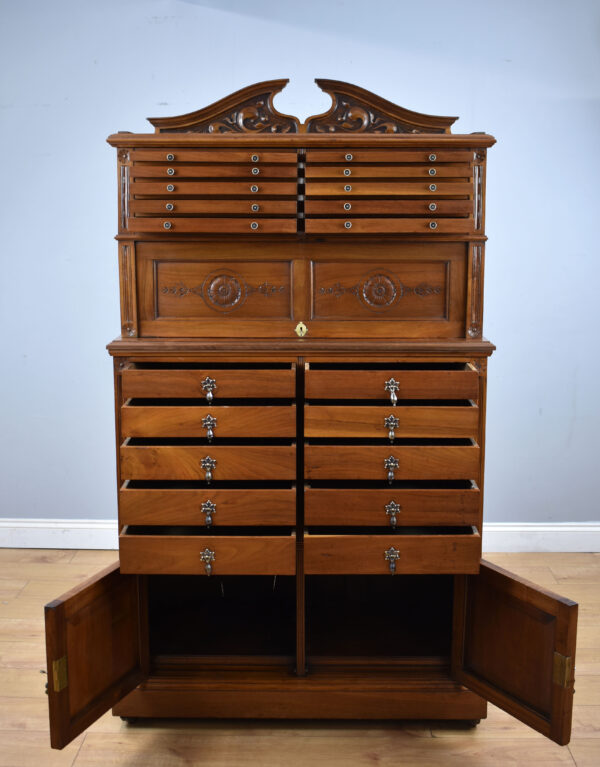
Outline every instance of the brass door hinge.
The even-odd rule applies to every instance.
[[[558,685],[563,688],[567,689],[571,686],[573,674],[572,661],[572,657],[563,655],[557,652],[554,652],[553,661],[553,683]]]
[[[68,686],[67,659],[66,655],[52,662],[53,691],[57,693],[59,692]]]

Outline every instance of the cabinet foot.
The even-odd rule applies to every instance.
[[[129,725],[133,725],[137,723],[138,721],[138,717],[136,717],[120,716],[121,720]]]

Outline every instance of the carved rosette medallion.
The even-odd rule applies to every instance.
[[[385,309],[392,305],[402,294],[402,285],[399,283],[395,284],[392,278],[385,274],[379,273],[368,277],[362,285],[361,292],[361,296],[363,301],[374,309]]]
[[[379,271],[366,274],[359,284],[345,286],[339,281],[332,285],[319,287],[319,292],[321,296],[339,299],[348,294],[354,295],[358,299],[370,310],[384,312],[396,305],[403,297],[413,295],[421,299],[440,294],[443,289],[439,286],[434,286],[424,283],[411,287],[405,285],[392,274]]]
[[[215,308],[221,310],[232,310],[241,302],[245,299],[246,295],[241,283],[235,276],[227,274],[219,274],[205,281],[204,290],[205,300]]]

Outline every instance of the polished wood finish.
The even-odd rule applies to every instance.
[[[390,515],[386,513],[386,505],[393,501],[400,507],[396,517],[396,526],[454,525],[459,526],[477,524],[480,499],[480,491],[475,483],[466,483],[472,485],[467,489],[447,488],[392,488],[346,489],[306,487],[305,492],[305,521],[307,525],[352,526],[391,526]]]
[[[212,368],[208,365],[199,369],[172,368],[168,369],[147,369],[125,368],[121,374],[123,398],[173,398],[175,395],[180,398],[206,398],[206,391],[201,383],[207,378],[213,379],[216,385],[213,395],[215,406],[221,399],[240,398],[293,398],[295,393],[295,380],[292,368],[285,370],[254,369],[250,371]]]
[[[108,139],[118,150],[119,208],[119,262],[123,338],[114,343],[120,551],[124,595],[135,585],[135,618],[128,623],[138,639],[136,656],[144,682],[115,709],[126,716],[311,717],[484,717],[487,697],[522,701],[506,709],[529,722],[532,707],[553,723],[546,733],[567,740],[569,705],[558,695],[548,718],[549,628],[554,614],[508,575],[496,592],[480,559],[487,358],[494,348],[482,339],[486,150],[495,140],[484,134],[450,135],[453,118],[414,113],[347,82],[317,80],[332,101],[330,109],[303,122],[275,110],[273,99],[286,80],[254,84],[194,113],[153,120],[155,135],[119,134]],[[553,684],[569,687],[573,620],[567,620],[552,659]],[[110,645],[112,613],[99,622],[93,639]],[[529,680],[517,679],[532,658],[538,663]],[[84,636],[79,659],[97,647]],[[517,607],[504,596],[520,593]],[[515,654],[506,667],[502,651]]]
[[[172,445],[131,445],[128,439],[121,447],[120,452],[121,475],[123,479],[148,480],[206,480],[207,471],[202,467],[202,460],[208,456],[217,461],[212,473],[215,481],[240,480],[252,481],[259,480],[294,480],[296,475],[295,446],[219,445],[188,445],[184,446]]]
[[[421,370],[361,370],[359,366],[352,371],[342,370],[308,370],[306,377],[306,395],[308,399],[375,399],[382,400],[391,397],[385,388],[386,382],[393,378],[400,385],[396,393],[399,400],[408,399],[445,399],[450,400],[477,399],[479,392],[479,379],[477,371],[465,365],[465,370],[429,370],[425,368]]]
[[[600,760],[598,729],[600,698],[597,683],[597,629],[600,619],[600,556],[590,553],[485,554],[487,559],[523,576],[535,579],[549,589],[579,597],[579,637],[577,655],[577,693],[573,698],[573,728],[570,744],[562,748],[491,704],[486,711],[484,701],[445,674],[445,690],[436,668],[421,666],[422,687],[418,705],[411,700],[417,688],[405,678],[403,697],[406,712],[401,719],[378,720],[328,720],[272,721],[240,718],[232,720],[177,721],[155,718],[152,723],[131,725],[108,712],[61,752],[49,750],[47,699],[43,692],[45,676],[38,671],[44,666],[43,603],[116,559],[114,551],[21,549],[4,548],[0,550],[0,570],[3,600],[0,717],[3,762],[21,767],[37,767],[41,764],[89,767],[101,760],[116,767],[129,767],[135,759],[153,767],[162,767],[167,759],[202,760],[208,742],[212,742],[211,764],[228,767],[237,759],[243,765],[251,752],[256,763],[277,767],[284,763],[300,767],[308,760],[326,764],[341,760],[349,767],[362,767],[366,759],[378,757],[383,763],[397,759],[399,753],[416,765],[438,763],[453,765],[463,762],[467,751],[477,763],[493,765],[506,762],[523,767],[532,763],[589,766]],[[165,698],[185,716],[192,716],[194,704],[211,710],[207,694],[181,689],[181,675],[171,666],[171,687],[163,693],[162,705],[147,700],[154,676],[117,706],[124,716],[134,716],[133,701],[145,697],[145,709],[154,708],[157,717],[169,714]],[[391,696],[360,694],[356,684],[352,709],[360,712],[368,695],[373,705],[391,704]],[[476,728],[443,719],[454,714],[482,721]],[[253,708],[239,684],[239,709],[247,712]],[[290,755],[290,737],[302,742],[301,756]],[[311,662],[311,672],[306,681],[318,673],[323,683],[326,669]],[[341,705],[350,697],[346,675],[346,689],[338,697]],[[289,677],[287,665],[277,667],[281,678]],[[357,680],[368,672],[364,666],[358,671],[351,667]],[[465,705],[465,700],[476,701],[479,707]],[[327,674],[333,684],[337,669]],[[402,693],[397,682],[394,700]],[[296,701],[296,691],[289,695],[290,702]],[[204,669],[204,678],[210,677],[211,669]],[[424,721],[408,718],[418,713]],[[254,678],[246,672],[246,685]],[[389,664],[384,669],[391,677]]]
[[[121,575],[117,562],[45,606],[47,666],[51,742],[52,748],[62,748],[72,740],[125,695],[134,689],[144,677],[140,644],[141,630],[139,619],[140,607],[137,578]]]
[[[293,536],[231,536],[195,535],[191,536],[150,534],[135,534],[136,528],[126,527],[120,536],[119,543],[121,569],[122,573],[143,574],[163,574],[207,576],[206,566],[201,558],[201,553],[207,548],[215,555],[211,565],[213,575],[293,575],[295,571],[295,541]]]
[[[277,488],[261,489],[221,489],[208,487],[204,489],[174,488],[167,489],[134,487],[129,480],[120,488],[119,497],[121,523],[129,525],[206,525],[206,515],[201,511],[203,502],[211,501],[217,509],[212,513],[212,527],[253,525],[260,526],[294,525],[296,521],[296,488],[282,489]]]
[[[436,445],[349,445],[320,445],[308,444],[305,448],[305,476],[309,479],[363,479],[387,481],[388,471],[383,462],[391,455],[398,460],[398,468],[393,472],[396,480],[472,479],[478,482],[480,474],[480,450],[476,444],[456,446]]]
[[[483,561],[479,575],[474,578],[457,578],[455,596],[456,631],[454,636],[453,671],[461,682],[499,706],[562,745],[569,743],[574,689],[575,647],[578,605],[574,602],[519,578],[497,566]]]
[[[215,444],[222,438],[249,437],[294,437],[296,433],[296,419],[295,404],[283,407],[267,406],[268,407],[188,405],[134,406],[126,403],[121,413],[123,435],[129,437],[207,437],[207,426],[202,424],[208,415],[217,420],[213,428]]]
[[[390,430],[386,425],[386,419],[390,416],[397,418],[399,423],[394,430],[395,438],[457,437],[470,438],[477,438],[479,419],[479,409],[475,406],[421,406],[417,407],[395,406],[319,406],[307,405],[305,409],[305,436],[310,437],[351,438],[387,438]]]
[[[305,535],[305,573],[310,574],[379,574],[383,575],[390,574],[390,564],[384,555],[391,547],[399,554],[395,566],[395,574],[427,574],[478,573],[481,553],[481,540],[479,534],[472,527],[468,533],[447,534],[357,535],[336,535],[313,532]]]

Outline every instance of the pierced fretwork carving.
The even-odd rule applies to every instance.
[[[239,90],[203,109],[174,117],[148,118],[157,133],[272,133],[276,134],[295,133],[386,133],[390,134],[409,133],[450,133],[450,127],[457,118],[428,115],[407,110],[388,101],[367,90],[345,82],[325,79],[315,79],[316,84],[332,97],[332,106],[326,113],[311,116],[302,125],[296,117],[279,113],[273,105],[273,97],[288,84],[288,79],[279,79],[255,84]]]
[[[318,133],[364,133],[450,133],[450,127],[458,118],[427,115],[411,111],[398,106],[362,88],[345,82],[322,79],[315,79],[316,84],[332,97],[332,106],[326,113],[308,118],[303,127],[307,132]]]
[[[279,113],[273,105],[273,97],[286,86],[288,79],[281,79],[258,83],[242,89],[201,110],[178,116],[166,118],[148,118],[150,123],[155,127],[157,133],[181,133],[185,132],[206,133],[297,133],[299,129],[299,122],[297,118]]]

